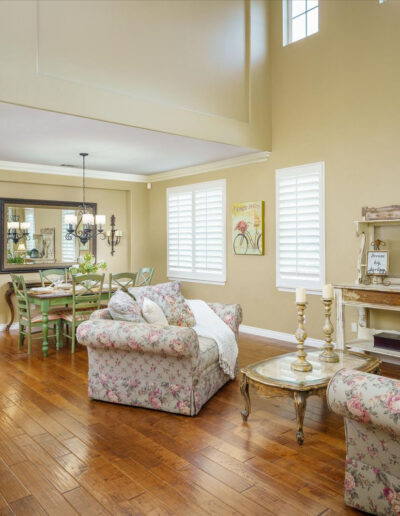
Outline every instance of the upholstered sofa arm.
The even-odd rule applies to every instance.
[[[370,424],[394,434],[400,434],[400,381],[380,376],[353,370],[342,369],[334,375],[328,386],[327,393],[327,398],[330,408],[338,414],[361,423]]]
[[[96,320],[100,319],[107,320],[112,320],[112,317],[107,307],[103,309],[100,309],[93,312],[90,316],[90,320]]]
[[[77,332],[77,338],[79,343],[91,348],[117,348],[123,350],[134,351],[140,353],[149,353],[158,354],[166,356],[174,356],[179,358],[190,357],[197,359],[199,355],[199,344],[197,335],[192,328],[173,326],[161,326],[142,323],[134,323],[130,322],[99,319],[95,319],[86,321],[79,326]]]
[[[208,304],[214,311],[232,330],[237,335],[240,325],[242,321],[242,307],[238,304],[209,303]]]

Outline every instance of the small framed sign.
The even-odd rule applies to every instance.
[[[375,250],[373,251],[367,251],[367,274],[375,276],[384,276],[388,275],[389,263],[389,258],[388,251]]]

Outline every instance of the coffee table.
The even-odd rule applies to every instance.
[[[339,362],[334,363],[320,362],[319,357],[321,350],[307,350],[307,360],[312,363],[313,369],[309,372],[296,372],[291,369],[291,364],[296,358],[296,353],[290,353],[273,357],[253,364],[241,369],[241,376],[240,389],[245,401],[245,409],[241,412],[243,421],[247,422],[251,409],[250,394],[249,390],[250,384],[260,394],[267,397],[280,396],[288,396],[293,398],[296,413],[297,429],[296,437],[299,444],[303,443],[304,439],[303,424],[306,407],[307,397],[314,395],[325,397],[327,386],[332,376],[342,368],[358,370],[371,373],[379,373],[381,363],[379,359],[360,353],[336,350],[339,355]]]

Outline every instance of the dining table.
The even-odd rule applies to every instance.
[[[48,316],[51,308],[56,307],[65,307],[72,304],[73,300],[72,288],[68,289],[62,289],[55,287],[47,287],[47,291],[41,291],[45,289],[36,288],[31,288],[27,290],[27,293],[30,303],[39,307],[42,318],[42,336],[43,334],[42,347],[43,355],[47,357],[48,347]],[[109,285],[104,283],[102,290],[101,297],[102,301],[108,301],[110,292]],[[116,287],[111,290],[117,290]],[[94,292],[97,289],[93,289]]]

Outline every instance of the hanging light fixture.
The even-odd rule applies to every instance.
[[[83,179],[82,183],[83,197],[82,205],[78,209],[79,216],[72,214],[67,214],[64,219],[65,223],[67,226],[67,232],[65,236],[66,240],[71,240],[75,237],[84,245],[91,239],[96,238],[98,235],[104,239],[105,237],[104,230],[104,226],[106,222],[106,218],[105,215],[97,215],[95,216],[89,212],[86,206],[86,193],[85,160],[89,153],[80,153],[83,161]],[[78,228],[82,225],[81,229]]]
[[[15,214],[9,216],[9,219],[7,223],[7,239],[13,241],[15,245],[22,239],[30,240],[29,232],[30,224],[29,222],[20,222],[20,217]]]

